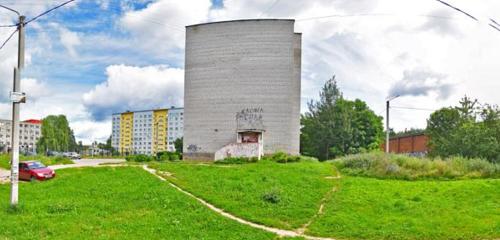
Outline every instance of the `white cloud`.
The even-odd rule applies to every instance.
[[[21,80],[22,93],[24,91],[27,95],[27,101],[29,102],[38,100],[40,98],[50,96],[52,92],[48,87],[47,84],[36,79],[30,78],[25,78]]]
[[[391,86],[397,86],[403,78],[406,86],[418,86],[422,83],[426,84],[426,90],[432,90],[434,95],[441,95],[438,99],[424,95],[403,97],[398,100],[401,105],[425,108],[434,108],[453,104],[466,93],[492,103],[500,103],[500,98],[491,91],[500,87],[494,59],[500,58],[498,43],[500,35],[484,23],[476,23],[456,12],[434,1],[390,0],[337,1],[317,0],[280,1],[272,7],[274,0],[224,0],[223,8],[209,9],[206,5],[188,13],[184,9],[184,3],[165,0],[158,0],[145,10],[128,12],[121,22],[123,27],[143,40],[147,49],[162,54],[166,51],[173,55],[179,53],[170,46],[183,49],[184,35],[168,27],[162,27],[147,20],[159,20],[166,25],[179,26],[200,22],[265,17],[305,19],[312,17],[337,15],[339,17],[323,18],[296,22],[296,32],[303,32],[303,75],[302,80],[303,112],[306,101],[316,97],[322,84],[333,75],[337,75],[341,88],[347,97],[364,99],[377,113],[384,109],[385,99],[391,90]],[[463,0],[454,0],[454,4],[468,10],[481,20],[494,16],[495,10],[500,8],[500,2],[491,0],[478,4]],[[414,111],[394,116],[393,122],[396,129],[415,127],[424,127],[428,113]],[[424,82],[405,76],[411,70],[429,68],[445,76],[447,80],[424,78]],[[171,16],[167,13],[169,9],[177,11]],[[438,87],[430,86],[437,83]]]
[[[93,89],[83,95],[83,103],[92,116],[98,120],[108,119],[112,113],[127,110],[137,110],[161,107],[180,106],[183,104],[183,85],[184,71],[181,69],[173,68],[163,65],[140,67],[120,65],[114,65],[108,67],[106,71],[108,78],[106,82],[98,85]]]
[[[73,32],[63,27],[59,27],[60,35],[60,40],[62,44],[66,49],[72,58],[73,57],[79,57],[75,48],[81,44],[81,42],[80,38],[76,32]]]
[[[495,17],[500,6],[500,0],[483,0],[481,4],[468,0],[453,0],[454,5],[467,10],[482,22],[477,23],[435,1],[391,0],[364,0],[360,1],[342,0],[314,0],[280,1],[270,9],[275,0],[225,0],[223,8],[212,9],[209,0],[191,0],[185,1],[157,0],[136,11],[129,1],[118,1],[125,11],[116,24],[127,38],[99,33],[90,35],[79,33],[63,41],[62,32],[60,39],[43,37],[45,33],[41,32],[26,56],[46,57],[50,43],[60,41],[71,54],[82,55],[76,60],[85,68],[85,61],[124,64],[109,66],[106,72],[108,79],[91,90],[71,90],[71,98],[60,94],[62,87],[45,86],[56,101],[43,94],[32,104],[26,104],[24,112],[32,111],[34,116],[56,113],[66,113],[81,139],[102,138],[103,132],[107,135],[110,129],[106,129],[110,112],[182,104],[183,70],[164,66],[147,66],[152,63],[183,67],[185,35],[183,26],[202,22],[262,17],[269,18],[289,18],[302,19],[311,17],[335,15],[344,16],[296,22],[296,32],[303,32],[303,64],[302,91],[303,103],[317,97],[320,86],[335,73],[345,96],[364,100],[379,114],[384,108],[384,102],[392,87],[405,78],[405,71],[429,68],[447,78],[440,83],[455,87],[448,99],[425,96],[405,96],[394,101],[396,105],[423,108],[436,108],[453,104],[465,93],[487,103],[500,104],[500,96],[496,93],[500,87],[497,61],[500,57],[500,34],[486,24],[489,17]],[[12,69],[16,61],[14,38],[7,48],[0,51],[0,99],[5,100],[12,83]],[[424,127],[429,111],[394,110],[392,122],[395,128]],[[11,0],[32,15],[54,5],[57,1],[44,1],[40,4],[27,5],[28,0]],[[0,114],[9,113],[10,104],[0,103]],[[86,54],[95,46],[105,55]],[[111,9],[106,0],[98,0],[102,9]],[[0,23],[12,22],[13,18],[0,15]],[[0,29],[0,38],[6,37],[7,29]],[[413,78],[407,84],[418,86],[419,82]],[[141,55],[131,59],[132,54]],[[127,54],[127,49],[135,49]],[[89,119],[105,120],[97,122]],[[131,67],[136,64],[143,67]]]
[[[108,9],[110,4],[110,0],[96,0],[96,1],[99,5],[101,9],[102,10],[106,10]]]
[[[77,141],[81,141],[85,144],[89,144],[95,141],[104,142],[108,139],[111,134],[111,121],[104,121],[80,120],[75,120],[70,122],[70,126],[74,131],[75,137]]]
[[[150,53],[167,57],[170,55],[177,55],[178,62],[183,60],[183,51],[179,51],[184,48],[185,31],[184,26],[201,22],[206,20],[211,4],[210,0],[184,0],[182,1],[156,1],[150,4],[145,8],[137,11],[131,10],[125,13],[120,22],[121,27],[132,34],[134,46]]]

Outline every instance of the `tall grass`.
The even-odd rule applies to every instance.
[[[496,178],[500,177],[500,164],[491,163],[483,159],[469,159],[461,157],[453,157],[445,159],[435,158],[435,159],[411,157],[406,155],[394,154],[387,154],[380,152],[373,152],[346,156],[332,161],[345,174],[356,176],[363,176],[381,178],[414,180],[419,179],[461,179],[484,178]]]

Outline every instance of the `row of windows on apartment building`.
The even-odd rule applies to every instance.
[[[36,145],[32,143],[23,142],[21,142],[19,143],[20,147],[32,147]],[[0,146],[9,146],[11,145],[10,142],[6,142],[0,141]]]
[[[20,139],[29,140],[38,140],[38,137],[37,137],[29,136],[31,137],[25,136],[24,137],[22,136],[21,135]],[[6,135],[5,134],[5,138],[10,138],[10,135]],[[0,134],[0,138],[3,138],[4,136],[4,135]]]
[[[165,129],[168,130],[173,131],[176,130],[183,130],[183,127],[179,127],[179,126],[177,127],[170,127]],[[150,133],[153,131],[150,129],[139,129],[141,128],[137,129],[134,131],[141,132],[146,132]],[[116,134],[120,133],[120,130],[112,130],[112,133]],[[136,134],[135,132],[134,134]]]
[[[23,134],[21,133],[32,134],[39,135],[40,133],[41,132],[34,130],[36,131],[30,130],[25,130],[23,131],[22,129],[18,131],[20,132],[18,133]],[[11,129],[7,129],[3,132],[11,132]],[[1,129],[0,129],[1,132],[3,130]]]
[[[26,124],[22,124],[22,122],[19,126],[21,127],[19,128],[31,128],[40,129],[40,126],[38,125]],[[0,124],[0,131],[2,128],[1,126],[9,126],[7,127],[10,131],[10,128],[11,124],[10,123],[6,124]]]

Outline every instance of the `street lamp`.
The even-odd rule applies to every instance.
[[[391,96],[386,99],[386,148],[385,146],[386,153],[389,153],[390,133],[389,119],[390,101],[391,101],[401,96],[399,95],[394,95],[396,96]]]

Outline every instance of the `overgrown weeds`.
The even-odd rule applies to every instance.
[[[491,163],[484,159],[475,158],[471,159],[460,157],[452,157],[444,159],[437,158],[433,159],[412,157],[399,154],[387,154],[380,152],[351,155],[334,160],[334,164],[345,174],[356,176],[363,176],[387,179],[404,179],[408,180],[425,179],[461,179],[484,178],[496,178],[500,177],[500,164]]]

